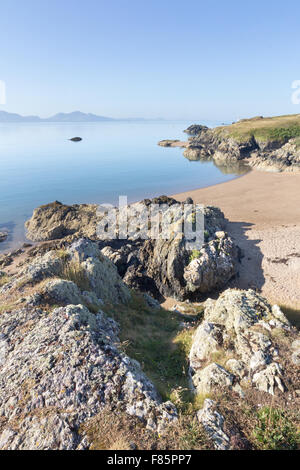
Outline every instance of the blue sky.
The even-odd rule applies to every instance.
[[[249,1],[153,0],[1,0],[0,9],[0,79],[6,82],[7,104],[0,107],[4,111],[47,116],[60,111],[67,112],[78,110],[116,117],[140,117],[201,120],[230,120],[259,114],[268,115],[288,113],[300,113],[300,106],[291,103],[291,85],[294,80],[300,80],[300,1],[254,0]]]

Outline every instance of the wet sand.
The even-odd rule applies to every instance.
[[[239,277],[229,283],[231,287],[248,288],[257,288],[271,302],[300,310],[300,174],[286,173],[277,173],[253,171],[246,175],[232,181],[213,186],[174,195],[177,200],[184,201],[188,196],[192,197],[195,203],[201,203],[220,207],[228,220],[226,229],[243,251],[244,257],[241,262],[239,273]]]

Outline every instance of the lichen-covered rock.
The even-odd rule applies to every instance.
[[[211,363],[206,367],[202,369],[193,369],[194,372],[192,376],[193,383],[196,389],[197,393],[204,394],[210,393],[215,387],[228,388],[232,386],[234,378],[234,376],[221,366],[215,363]]]
[[[179,300],[183,300],[192,296],[197,296],[223,286],[236,274],[239,251],[231,239],[222,231],[225,224],[224,214],[217,208],[213,207],[203,207],[205,236],[206,240],[203,247],[199,252],[197,259],[190,262],[192,251],[187,248],[185,238],[178,238],[175,234],[168,239],[148,240],[140,247],[137,257],[143,267],[144,275],[153,280],[159,292],[164,296],[172,296]],[[221,232],[225,236],[220,239],[217,235]]]
[[[291,346],[292,352],[292,356],[291,357],[292,361],[296,366],[300,366],[300,339],[293,341],[292,345]]]
[[[90,290],[92,291],[105,302],[118,303],[122,303],[127,302],[130,298],[130,293],[128,289],[124,284],[118,273],[117,269],[111,261],[101,253],[97,245],[97,244],[85,239],[81,239],[75,242],[67,249],[67,253],[71,256],[71,262],[79,263],[80,268],[84,273],[90,285]]]
[[[278,306],[271,306],[265,299],[251,290],[247,291],[228,289],[215,301],[207,300],[204,315],[204,322],[197,328],[189,356],[191,377],[194,386],[200,393],[211,391],[214,387],[229,388],[234,384],[233,388],[241,394],[243,390],[239,387],[251,385],[262,391],[272,394],[285,392],[287,388],[284,379],[284,369],[279,360],[280,356],[276,336],[272,335],[272,331],[280,331],[293,337],[293,329]],[[215,356],[220,357],[225,365],[225,369],[215,363]],[[290,352],[292,357],[293,345]]]
[[[17,275],[11,277],[8,283],[0,289],[0,294],[21,286],[34,285],[50,279],[47,283],[42,285],[40,291],[46,298],[58,301],[64,304],[71,303],[83,303],[83,296],[85,291],[91,292],[90,297],[92,296],[90,303],[98,303],[97,298],[105,302],[116,303],[126,303],[130,298],[130,291],[124,283],[118,273],[116,266],[107,258],[101,253],[96,243],[85,239],[80,239],[66,247],[62,254],[54,249],[41,256],[38,256],[21,268]]]
[[[224,286],[237,272],[237,263],[239,256],[239,252],[232,240],[224,231],[225,223],[224,215],[218,208],[209,206],[202,207],[198,206],[196,210],[203,216],[205,241],[197,260],[190,263],[190,259],[193,251],[187,244],[186,235],[178,236],[177,228],[183,224],[183,205],[171,197],[162,196],[151,200],[147,199],[139,203],[130,206],[128,221],[129,234],[126,240],[116,238],[111,240],[97,232],[97,225],[102,217],[96,206],[84,205],[66,206],[58,202],[41,207],[35,210],[32,217],[26,224],[28,231],[28,237],[34,240],[49,240],[71,236],[73,241],[83,236],[97,241],[103,255],[111,260],[116,265],[119,274],[130,288],[137,289],[147,293],[159,300],[164,296],[173,296],[180,300],[199,295]],[[131,223],[135,218],[134,214],[148,209],[151,203],[164,209],[164,219],[173,221],[167,224],[170,231],[167,237],[151,237],[147,217],[135,234],[130,232]],[[94,269],[95,263],[90,267],[88,258],[96,259],[94,254],[85,254],[82,263],[85,263],[85,269],[93,278],[96,273]],[[192,204],[193,200],[187,200],[186,204]],[[176,207],[182,209],[176,212]],[[199,233],[203,231],[201,226]]]
[[[190,353],[190,365],[194,371],[195,370],[199,369],[207,360],[213,353],[217,353],[222,345],[223,337],[223,327],[215,323],[211,323],[204,320],[201,325],[197,329],[193,339],[193,342]]]
[[[274,395],[276,387],[282,392],[286,391],[285,390],[285,386],[282,379],[282,373],[283,371],[281,366],[277,362],[273,362],[266,367],[261,371],[254,374],[252,381],[256,385],[258,389],[271,394]]]
[[[43,206],[34,210],[33,215],[25,224],[27,231],[27,239],[35,241],[53,240],[77,233],[78,237],[83,236],[94,238],[96,235],[96,229],[99,219],[97,216],[97,205],[87,204],[68,206],[57,201]]]
[[[0,414],[1,418],[0,449],[67,449],[89,448],[89,443],[86,436],[80,433],[80,425],[99,412],[106,405],[112,406],[119,410],[138,417],[151,429],[157,429],[160,433],[176,416],[176,411],[172,403],[162,403],[154,387],[141,371],[137,362],[132,360],[120,351],[117,324],[100,312],[94,315],[83,305],[69,305],[49,311],[28,307],[0,314]]]
[[[62,279],[53,279],[44,284],[40,293],[45,301],[49,301],[53,304],[61,304],[65,305],[73,303],[74,304],[78,304],[85,303],[98,306],[99,310],[103,303],[97,297],[94,292],[89,292],[87,291],[81,292],[77,285],[74,282]]]
[[[209,292],[225,285],[236,273],[236,262],[238,258],[238,250],[232,239],[226,236],[224,232],[224,236],[220,239],[214,240],[209,243],[200,250],[198,257],[190,262],[184,271],[184,279],[185,279],[188,291],[193,292],[198,291],[202,293]]]
[[[210,399],[205,399],[203,408],[197,413],[197,417],[199,421],[203,426],[208,435],[213,442],[216,450],[228,450],[230,447],[230,436],[226,433],[224,429],[224,425],[225,421],[223,416],[218,412],[216,405],[214,401]]]

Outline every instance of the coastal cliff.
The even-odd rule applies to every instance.
[[[300,171],[300,114],[266,118],[260,116],[249,119],[243,119],[231,125],[212,128],[194,124],[184,131],[191,136],[187,142],[167,141],[168,146],[178,146],[185,147],[184,156],[190,160],[212,160],[218,165],[231,165],[235,162],[245,164],[251,168],[270,171]]]

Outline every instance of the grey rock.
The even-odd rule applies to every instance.
[[[8,233],[6,232],[4,232],[0,231],[0,242],[4,242],[7,238],[8,237]]]
[[[131,296],[129,290],[124,283],[118,273],[116,266],[107,258],[101,253],[96,243],[85,239],[79,239],[65,249],[65,259],[62,258],[57,251],[53,250],[48,252],[44,255],[35,257],[30,263],[21,268],[17,275],[12,276],[8,284],[0,289],[0,293],[17,287],[21,285],[37,284],[48,279],[50,280],[42,287],[42,293],[54,301],[62,302],[63,304],[70,303],[85,303],[82,297],[83,291],[90,291],[90,303],[98,305],[98,298],[105,302],[118,303],[124,303],[128,302]],[[63,279],[68,275],[69,270],[73,280],[78,282],[77,286],[70,279]]]
[[[204,321],[197,329],[195,334],[193,338],[193,342],[189,356],[190,366],[192,370],[197,370],[205,361],[209,360],[210,356],[220,350],[220,346],[222,346],[223,334],[222,327],[216,324],[211,323]]]
[[[216,450],[228,450],[230,447],[230,436],[224,431],[224,427],[225,421],[223,415],[220,414],[216,408],[216,404],[212,399],[206,399],[204,403],[204,407],[197,413],[197,417],[199,421],[203,426],[208,435],[213,442]]]
[[[226,238],[223,231],[224,236],[216,241],[212,241],[205,246],[200,250],[199,257],[190,262],[184,271],[184,278],[187,284],[187,290],[191,292],[198,291],[204,293],[217,289],[223,286],[235,275],[237,271],[236,262],[238,258],[238,252],[236,247],[231,238]]]
[[[144,298],[149,307],[153,309],[161,309],[161,306],[159,302],[155,299],[149,295],[145,293],[143,294]]]
[[[64,449],[68,450],[89,447],[86,436],[82,436],[78,430],[80,426],[108,405],[123,412],[139,417],[146,427],[162,432],[170,422],[177,418],[176,410],[172,403],[162,403],[153,385],[142,372],[138,364],[119,350],[118,327],[114,321],[108,318],[102,313],[93,314],[83,305],[68,305],[49,312],[28,307],[1,314],[0,323],[2,338],[6,338],[5,359],[0,365],[0,415],[5,418],[0,435],[0,449],[14,450],[37,449]]]
[[[285,392],[285,386],[282,379],[282,370],[281,366],[277,362],[273,362],[273,363],[269,365],[263,370],[254,374],[253,378],[253,382],[259,390],[269,393],[273,396],[275,393],[276,386],[281,392]]]
[[[224,165],[231,165],[236,162],[244,162],[249,167],[273,171],[299,171],[300,167],[300,151],[295,138],[287,138],[283,140],[265,142],[258,140],[253,136],[244,141],[237,140],[227,135],[226,132],[219,132],[219,128],[211,129],[196,125],[189,128],[192,136],[188,141],[183,155],[190,160],[213,160],[217,166]]]
[[[80,239],[72,244],[67,250],[71,257],[71,261],[78,262],[86,277],[90,285],[92,291],[105,302],[118,303],[124,303],[128,302],[131,296],[129,290],[124,284],[119,275],[117,269],[111,261],[101,253],[96,243],[91,242],[90,240]]]
[[[206,394],[217,388],[231,388],[232,384],[233,384],[234,376],[221,366],[215,363],[212,363],[202,369],[198,370],[193,370],[192,380],[197,392],[201,394]]]
[[[291,344],[292,354],[291,359],[294,365],[299,366],[300,366],[300,339],[297,339],[293,341],[292,346]]]
[[[220,295],[216,301],[208,300],[205,304],[204,321],[196,330],[189,358],[192,382],[194,387],[199,391],[206,393],[216,385],[223,387],[231,387],[233,382],[227,370],[214,363],[214,353],[221,355],[223,350],[224,358],[228,352],[231,356],[225,366],[235,375],[235,381],[234,388],[241,396],[244,380],[260,390],[274,395],[277,391],[283,393],[287,390],[283,378],[283,368],[277,361],[279,354],[280,348],[268,333],[277,327],[288,333],[292,333],[292,327],[278,306],[271,306],[264,298],[252,291],[242,291],[234,289],[228,289]],[[297,340],[292,347],[292,352],[298,349]]]
[[[49,240],[68,237],[72,240],[84,237],[94,240],[99,240],[99,247],[103,255],[108,258],[116,265],[119,274],[130,288],[137,289],[150,295],[159,300],[164,296],[172,296],[180,300],[184,300],[224,286],[237,273],[238,250],[231,238],[224,233],[225,221],[224,215],[218,208],[209,206],[196,208],[204,216],[205,228],[205,244],[201,252],[201,256],[190,265],[191,250],[187,246],[187,240],[183,237],[179,238],[176,229],[183,223],[182,214],[179,210],[178,216],[174,215],[174,205],[181,206],[175,199],[163,196],[150,200],[146,200],[131,206],[132,213],[142,209],[146,210],[151,203],[167,208],[165,216],[172,218],[172,223],[168,224],[168,228],[174,231],[168,239],[143,239],[140,233],[148,233],[148,222],[141,227],[139,232],[130,236],[128,240],[106,240],[97,233],[97,226],[103,215],[96,205],[83,205],[67,206],[57,202],[43,206],[35,210],[32,217],[26,224],[29,238],[33,240]],[[82,261],[88,264],[87,253]],[[131,214],[128,221],[130,227]],[[91,252],[91,256],[95,259],[95,255]]]

